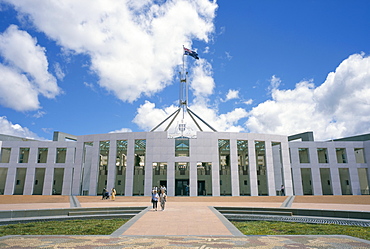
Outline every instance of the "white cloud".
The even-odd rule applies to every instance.
[[[39,109],[40,107],[38,99],[38,92],[34,89],[32,85],[25,75],[21,74],[16,70],[5,66],[0,63],[0,103],[1,105],[18,111],[35,110]]]
[[[0,134],[2,134],[20,137],[32,139],[41,140],[46,140],[43,138],[38,137],[35,133],[31,132],[29,129],[18,124],[14,124],[7,120],[7,117],[3,116],[0,116]]]
[[[36,42],[27,32],[19,30],[17,26],[11,25],[4,33],[0,34],[0,54],[4,59],[7,64],[0,64],[0,104],[4,106],[20,111],[35,110],[40,108],[38,96],[40,94],[48,98],[53,98],[61,92],[57,85],[56,80],[52,75],[48,73],[48,64],[44,48],[40,47]]]
[[[225,52],[226,58],[230,61],[232,58],[231,54],[229,52]]]
[[[219,115],[218,116],[217,109],[208,107],[205,105],[196,103],[188,107],[210,126],[218,131],[230,131],[237,132],[244,131],[244,128],[237,124],[239,121],[247,116],[247,112],[243,108],[238,108],[228,113]],[[173,105],[163,109],[156,108],[154,103],[147,101],[138,108],[136,117],[134,118],[133,122],[137,124],[141,129],[149,131],[150,130],[158,125],[176,111],[179,108]],[[186,113],[184,120],[188,127],[193,130],[199,130],[190,116]],[[170,127],[169,131],[173,131],[178,123],[183,117],[181,112],[177,117]],[[156,130],[164,130],[170,122],[176,115],[173,115]],[[203,131],[211,131],[211,129],[201,121],[195,117],[198,123],[201,127]]]
[[[239,92],[240,91],[236,90],[229,89],[228,93],[226,95],[226,100],[225,98],[224,102],[228,101],[232,99],[239,99]]]
[[[370,132],[369,124],[370,120],[370,57],[363,54],[355,54],[350,56],[339,65],[334,72],[329,73],[325,82],[318,87],[315,87],[312,81],[304,81],[297,83],[295,89],[289,90],[279,90],[280,79],[274,76],[271,81],[271,88],[272,99],[260,104],[251,110],[246,126],[250,132],[284,134],[289,135],[301,132],[310,131],[314,131],[315,138],[319,140],[323,140],[366,133]]]
[[[170,115],[174,112],[175,112],[178,107],[174,106],[167,107],[163,109],[159,109],[155,107],[155,104],[148,101],[144,101],[146,102],[144,104],[139,106],[137,110],[137,114],[134,119],[133,122],[138,125],[141,129],[148,131],[149,131],[158,125]]]
[[[208,97],[212,94],[214,90],[215,84],[213,77],[213,72],[211,64],[209,63],[205,60],[201,58],[200,59],[196,61],[195,65],[192,69],[192,71],[190,81],[191,82],[190,86],[195,97],[195,102],[199,102],[204,103]]]
[[[61,68],[60,64],[59,63],[55,63],[54,66],[54,70],[56,75],[59,80],[63,80],[65,76],[65,74]]]
[[[253,103],[253,99],[248,99],[250,100],[244,101],[244,104],[249,105],[251,105]]]
[[[20,12],[30,17],[36,27],[67,50],[89,55],[91,59],[91,69],[100,77],[99,85],[113,93],[121,100],[131,102],[136,100],[143,95],[151,95],[158,92],[171,83],[175,70],[181,63],[182,45],[190,47],[192,39],[202,40],[208,43],[210,34],[214,31],[213,21],[217,7],[217,3],[206,0],[196,0],[188,1],[182,0],[156,1],[130,1],[96,0],[93,5],[90,0],[78,0],[50,1],[36,0],[32,1],[22,0],[7,0]]]
[[[34,115],[31,116],[35,118],[40,118],[44,116],[46,113],[47,112],[43,111],[38,110]]]
[[[110,133],[119,133],[132,132],[132,130],[128,128],[123,128],[121,129],[109,132]]]

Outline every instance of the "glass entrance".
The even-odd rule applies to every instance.
[[[189,190],[189,162],[176,162],[175,165],[175,195],[178,196],[189,196],[190,191]]]
[[[176,180],[175,185],[176,183],[175,194],[177,196],[189,196],[189,179],[184,179],[180,180]]]
[[[204,196],[206,195],[205,182],[206,181],[198,181],[198,196]]]

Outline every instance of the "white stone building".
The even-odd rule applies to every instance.
[[[324,142],[313,141],[313,136],[311,132],[291,136],[227,132],[198,132],[190,137],[183,136],[173,137],[166,130],[152,132],[135,132],[74,136],[55,131],[53,141],[38,141],[4,135],[0,135],[0,194],[9,195],[100,195],[103,188],[116,188],[117,194],[126,196],[141,195],[150,196],[153,186],[165,185],[169,196],[220,196],[224,195],[235,196],[256,196],[260,195],[271,196],[280,195],[281,185],[285,186],[285,195],[369,195],[370,134]]]

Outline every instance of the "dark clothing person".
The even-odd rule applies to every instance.
[[[157,207],[159,196],[157,192],[158,191],[153,191],[152,197],[153,209],[155,209],[155,211],[157,211]]]
[[[285,188],[283,184],[281,187],[281,195],[284,196],[285,196]]]

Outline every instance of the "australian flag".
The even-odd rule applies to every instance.
[[[184,47],[184,53],[185,55],[189,55],[196,59],[199,59],[198,54],[194,51],[191,50]]]

